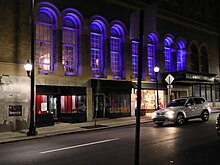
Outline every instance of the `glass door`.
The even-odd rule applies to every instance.
[[[56,118],[58,117],[58,107],[57,109],[58,105],[57,107],[58,97],[53,95],[49,95],[49,101],[48,99],[49,103],[49,113],[53,114],[53,117]]]
[[[94,102],[94,119],[95,117],[100,118],[104,117],[104,95],[95,95]]]

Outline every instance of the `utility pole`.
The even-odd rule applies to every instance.
[[[135,142],[135,165],[139,165],[139,155],[140,137],[140,118],[141,100],[141,90],[142,72],[142,65],[143,47],[143,30],[144,10],[140,10],[139,23],[139,38],[138,55],[138,80],[137,97],[137,102],[136,119],[136,125]]]

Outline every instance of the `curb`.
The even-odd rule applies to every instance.
[[[0,144],[2,144],[21,141],[27,140],[38,139],[46,137],[49,137],[63,135],[73,134],[87,132],[101,130],[114,128],[118,127],[122,127],[131,125],[135,125],[137,123],[125,123],[127,124],[122,124],[118,125],[108,126],[104,124],[100,124],[104,126],[103,127],[93,128],[90,129],[89,127],[88,129],[86,128],[80,127],[79,130],[67,131],[65,131],[61,132],[63,131],[58,132],[46,133],[39,134],[35,136],[22,136],[27,134],[25,134],[19,135],[15,137],[11,137],[12,139],[8,138],[11,140],[0,141]],[[150,120],[148,121],[144,121],[140,122],[140,124],[149,123],[154,121]]]

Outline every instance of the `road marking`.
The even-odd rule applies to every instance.
[[[95,142],[87,143],[73,146],[67,147],[56,149],[46,151],[40,152],[40,154],[44,154],[54,152],[66,150],[76,148],[83,147],[87,146],[92,145],[103,143],[114,141],[119,140],[119,138],[115,138],[113,139],[109,139]]]

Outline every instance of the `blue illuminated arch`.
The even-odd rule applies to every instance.
[[[105,77],[106,70],[105,65],[106,58],[105,55],[105,48],[106,30],[107,27],[106,26],[107,21],[102,17],[100,16],[95,16],[94,18],[93,16],[93,21],[91,22],[90,29],[90,55],[91,59],[90,62],[91,68],[93,72],[93,76],[96,78],[101,77]]]
[[[181,39],[177,42],[177,71],[181,71],[186,70],[186,53],[187,55],[186,48],[186,44],[185,40]]]
[[[36,16],[35,20],[36,19],[40,16],[38,16],[39,12],[43,12],[48,14],[53,21],[53,25],[57,28],[57,27],[61,27],[61,16],[60,12],[56,6],[51,3],[47,2],[39,2],[41,3],[37,3],[35,6],[35,18]]]
[[[132,70],[134,75],[134,79],[137,80],[138,76],[138,48],[139,42],[135,40],[132,40]]]
[[[60,14],[56,7],[53,5],[49,3],[43,2],[45,3],[40,3],[36,5],[36,14],[35,18],[36,26],[36,54],[36,62],[38,69],[38,73],[48,74],[51,72],[56,70],[55,68],[55,64],[57,60],[57,58],[54,53],[53,49],[54,45],[53,41],[54,41],[53,37],[54,38],[53,34],[55,28],[56,29],[58,25],[58,16],[60,19]]]
[[[74,9],[68,8],[62,12],[63,18],[62,38],[62,62],[65,73],[65,75],[70,76],[76,75],[80,74],[80,68],[79,70],[80,61],[79,63],[80,55],[80,46],[79,48],[80,42],[80,34],[82,31],[82,21],[83,19],[80,13]]]
[[[75,27],[79,30],[79,34],[80,32],[81,34],[84,27],[84,19],[81,13],[76,10],[72,8],[69,8],[65,9],[62,13],[63,19],[64,17],[68,17],[73,20],[75,24],[77,27]]]
[[[174,64],[173,53],[175,50],[173,49],[174,37],[170,34],[169,34],[165,37],[164,42],[164,50],[165,68],[166,72],[170,72],[174,71],[174,66],[175,66]]]
[[[111,28],[110,46],[110,57],[111,69],[113,74],[113,78],[116,79],[120,79],[124,77],[123,72],[123,57],[122,44],[124,41],[125,32],[123,27],[122,25],[117,23],[113,24]]]
[[[150,81],[155,81],[155,75],[156,77],[154,70],[154,66],[155,68],[157,61],[155,60],[157,60],[156,56],[158,44],[158,38],[156,34],[152,33],[151,32],[148,36],[147,40],[148,52],[148,72],[151,79]]]

